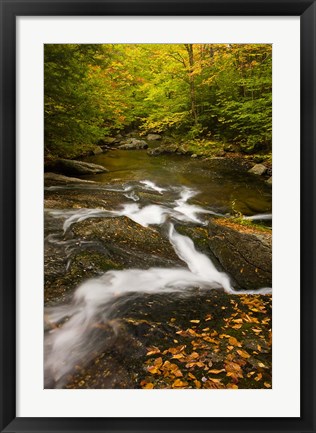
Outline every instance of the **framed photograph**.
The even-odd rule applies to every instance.
[[[315,1],[231,1],[179,2],[67,1],[19,2],[1,0],[1,240],[1,414],[1,432],[135,431],[279,432],[284,431],[315,432],[315,298],[314,294],[315,90]]]

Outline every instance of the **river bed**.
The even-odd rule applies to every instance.
[[[261,179],[229,163],[203,161],[176,155],[150,157],[143,151],[117,151],[86,158],[109,169],[108,173],[83,177],[97,183],[91,184],[47,185],[45,193],[46,202],[45,217],[45,388],[200,388],[269,387],[271,382],[271,289],[267,287],[253,291],[236,291],[228,274],[214,265],[211,257],[196,246],[191,238],[179,232],[178,226],[206,227],[209,219],[237,214],[271,220],[271,188]]]

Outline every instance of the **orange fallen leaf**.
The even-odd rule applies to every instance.
[[[152,374],[161,374],[161,373],[157,367],[153,365],[154,366],[149,366],[147,369],[148,372]]]
[[[154,347],[147,349],[149,350],[146,355],[148,356],[160,353],[160,349],[154,346]]]
[[[173,382],[172,386],[173,388],[176,387],[183,387],[188,386],[188,382],[184,381],[179,380],[181,379],[177,379]]]
[[[237,350],[237,352],[241,357],[246,359],[250,357],[250,354],[243,350]]]
[[[228,341],[229,341],[230,345],[241,347],[241,345],[235,337],[230,337]]]
[[[147,385],[143,385],[142,388],[143,389],[153,389],[154,387],[153,383],[149,382],[147,383],[145,384]]]
[[[261,373],[257,373],[259,374],[255,377],[255,381],[260,381],[262,378],[262,374]]]
[[[229,389],[238,389],[238,386],[236,384],[230,383],[225,386]]]
[[[200,389],[201,387],[201,382],[197,380],[194,380],[194,383],[197,389]]]
[[[154,367],[155,365],[158,369],[163,363],[162,357],[158,357],[160,358],[156,358],[154,362]]]
[[[230,327],[234,329],[239,329],[243,326],[241,324],[237,324],[233,326]]]
[[[184,358],[184,355],[180,353],[181,354],[176,354],[171,357],[174,359],[179,359]]]
[[[213,370],[209,370],[209,372],[207,373],[218,374],[226,371],[224,370],[226,369],[219,369],[221,370],[214,369]]]

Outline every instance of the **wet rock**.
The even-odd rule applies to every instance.
[[[193,154],[192,153],[191,158],[196,158],[199,156],[197,154]]]
[[[178,257],[174,251],[168,240],[157,231],[151,228],[146,228],[132,221],[126,217],[90,219],[73,225],[73,232],[75,237],[85,241],[100,241],[106,249],[108,253],[108,257],[119,267],[134,268],[139,268],[140,262],[143,269],[158,266],[167,266],[183,265],[183,263]]]
[[[265,165],[261,164],[255,164],[249,171],[249,173],[252,173],[258,175],[264,175],[267,171],[267,167]]]
[[[221,149],[217,151],[215,155],[217,156],[215,157],[225,157],[226,153],[223,149]]]
[[[144,140],[140,140],[135,138],[131,138],[127,140],[121,145],[117,147],[119,148],[117,149],[128,150],[148,149],[148,145]]]
[[[175,144],[171,144],[171,145],[160,146],[156,148],[152,149],[150,149],[147,151],[148,155],[152,156],[156,156],[164,154],[170,154],[175,153],[180,150],[179,146]]]
[[[97,146],[92,150],[92,154],[95,155],[101,154],[103,153],[103,149],[99,146]]]
[[[213,253],[226,272],[231,275],[236,282],[239,288],[249,290],[272,286],[272,236],[270,232],[252,230],[244,232],[236,229],[210,219],[208,227],[208,243]]]
[[[48,165],[46,169],[53,172],[65,175],[77,175],[94,174],[103,173],[108,171],[105,167],[91,163],[76,160],[62,159],[58,159]]]
[[[114,143],[118,141],[118,139],[117,137],[105,136],[107,137],[103,137],[99,142],[99,146],[108,145],[114,144]],[[121,136],[118,138],[120,139],[123,137]]]
[[[146,138],[147,138],[148,141],[156,141],[161,139],[161,135],[159,134],[148,134]]]

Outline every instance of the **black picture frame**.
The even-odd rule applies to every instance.
[[[0,259],[1,297],[0,302],[1,338],[0,431],[5,432],[164,432],[186,431],[191,432],[301,432],[310,433],[315,432],[315,313],[315,280],[314,259],[315,237],[315,167],[316,61],[316,1],[292,0],[196,0],[137,0],[85,0],[81,1],[43,0],[0,0],[1,27],[1,107],[0,188],[1,194],[0,231]],[[16,180],[16,149],[15,145],[16,129],[15,119],[16,103],[15,73],[16,69],[16,16],[93,16],[97,15],[154,16],[198,16],[202,15],[225,16],[300,16],[301,26],[301,264],[301,416],[297,418],[103,418],[16,418],[16,350],[15,346],[16,324]]]

